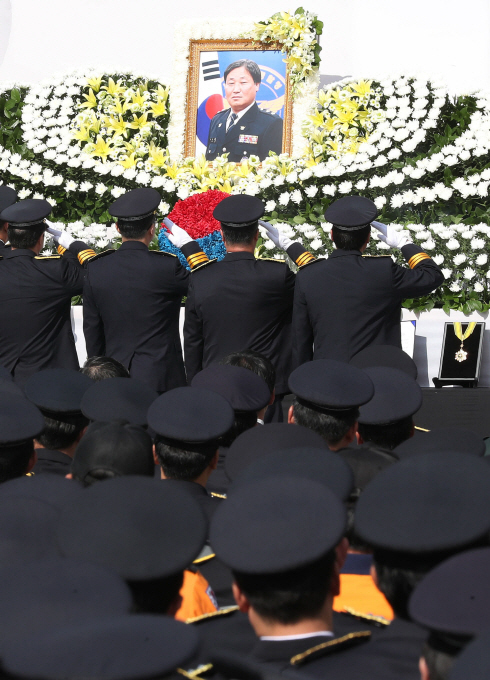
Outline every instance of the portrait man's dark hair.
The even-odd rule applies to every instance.
[[[261,72],[259,67],[257,63],[251,60],[247,59],[242,59],[234,62],[230,64],[227,68],[224,73],[224,82],[226,82],[228,74],[235,69],[243,67],[250,73],[255,84],[261,84]]]

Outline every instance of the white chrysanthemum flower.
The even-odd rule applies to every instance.
[[[312,176],[312,170],[308,168],[305,168],[299,175],[299,179],[303,181],[310,179]]]
[[[377,208],[380,209],[386,204],[386,197],[382,196],[374,198],[374,202]]]
[[[290,194],[287,192],[283,192],[279,197],[279,204],[282,206],[286,206],[289,202],[290,198]]]
[[[75,191],[78,187],[77,183],[72,180],[69,181],[65,183],[65,191],[69,192],[71,191]]]
[[[424,250],[430,250],[434,249],[436,245],[433,239],[429,239],[421,244],[421,245]]]
[[[319,238],[315,238],[317,239],[312,240],[310,244],[310,248],[315,251],[319,249],[323,246],[323,242]]]
[[[286,177],[286,180],[290,183],[296,183],[298,178],[297,173],[293,171],[294,172],[290,172]]]
[[[348,194],[352,189],[352,182],[349,181],[345,181],[340,183],[338,187],[338,191],[343,194]]]
[[[468,268],[465,268],[463,274],[465,279],[470,280],[476,275],[476,271],[470,267],[466,267]]]
[[[105,192],[107,187],[102,183],[98,183],[95,188],[95,192],[99,195],[101,195]]]
[[[322,190],[322,191],[325,195],[332,196],[336,193],[337,189],[337,187],[333,184],[329,184],[331,185],[325,185]]]
[[[278,187],[283,185],[285,181],[285,177],[283,175],[279,175],[275,177],[273,181],[274,186]]]
[[[306,195],[310,198],[314,198],[316,195],[318,191],[318,187],[313,185],[312,185],[305,190]]]
[[[473,289],[474,291],[479,293],[484,291],[484,287],[480,282],[476,282],[475,284],[474,282]]]
[[[473,238],[471,242],[471,246],[473,250],[476,250],[484,248],[486,244],[484,239],[478,238]]]
[[[475,261],[478,266],[482,266],[486,264],[488,260],[488,258],[487,254],[480,254],[482,255],[478,255]]]
[[[451,292],[457,292],[461,291],[461,285],[457,282],[453,282],[450,286],[449,288]]]
[[[458,266],[465,262],[467,260],[467,256],[463,253],[459,253],[454,256],[453,261],[456,266]]]
[[[446,243],[447,247],[451,250],[456,250],[460,248],[460,244],[459,243],[456,239],[452,238]]]
[[[272,200],[268,200],[270,201],[267,201],[265,207],[265,211],[266,213],[270,213],[274,211],[276,206],[276,202]]]
[[[28,197],[32,192],[30,189],[24,188],[18,192],[18,198],[22,200]]]
[[[437,254],[432,257],[433,261],[439,266],[444,262],[444,256],[441,254]]]
[[[441,270],[445,279],[449,279],[452,275],[453,271],[451,269],[447,268],[442,268],[442,270]]]
[[[294,203],[299,204],[302,200],[303,198],[300,190],[298,188],[291,193],[291,199]]]
[[[121,187],[114,187],[111,191],[112,196],[113,196],[116,198],[118,198],[125,193],[125,189]]]
[[[45,200],[50,203],[50,205],[54,206],[58,204],[57,203],[56,199],[49,197],[48,196]]]
[[[92,187],[93,189],[93,184],[87,181],[80,183],[80,191],[85,192],[89,191]]]
[[[379,241],[375,244],[378,249],[385,250],[390,250],[390,246],[384,242],[383,241]]]

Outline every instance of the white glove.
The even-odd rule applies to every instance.
[[[49,226],[46,231],[52,235],[54,241],[63,247],[68,249],[71,244],[76,240],[65,231],[56,229],[52,223],[47,220],[46,221]]]
[[[165,233],[170,242],[178,248],[181,248],[188,243],[194,240],[185,230],[179,227],[174,223],[166,216],[163,221],[168,230],[169,231]]]
[[[408,230],[397,231],[394,227],[385,225],[382,223],[375,221],[371,223],[380,233],[378,238],[389,246],[395,248],[400,248],[408,244],[413,243],[413,240]]]
[[[285,251],[294,243],[291,239],[281,233],[276,227],[265,221],[259,220],[259,224],[266,229],[267,234],[271,241],[279,248]]]

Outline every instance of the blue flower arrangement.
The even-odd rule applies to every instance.
[[[203,237],[196,239],[198,243],[210,260],[213,259],[222,260],[226,254],[226,250],[221,235],[219,231],[216,231]],[[171,253],[177,256],[183,266],[190,270],[190,268],[181,250],[173,245],[169,240],[164,230],[159,232],[158,241],[160,250]]]

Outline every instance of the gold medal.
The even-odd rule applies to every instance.
[[[464,350],[464,340],[468,338],[472,333],[476,325],[476,322],[472,322],[468,324],[467,328],[464,335],[462,329],[462,324],[459,322],[454,322],[454,331],[456,336],[461,342],[460,349],[456,352],[455,357],[455,361],[462,362],[466,360],[469,354]]]

